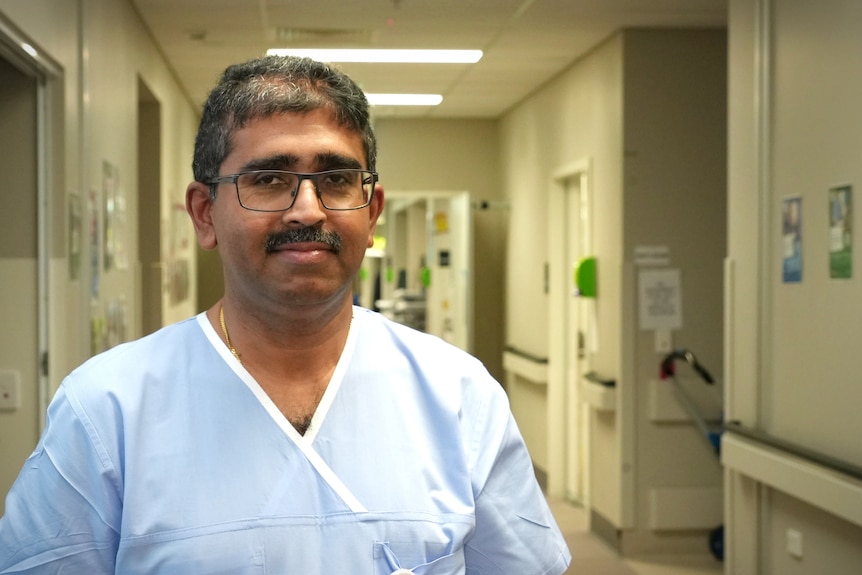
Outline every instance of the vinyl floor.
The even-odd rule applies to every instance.
[[[722,575],[724,565],[710,556],[698,557],[623,558],[609,545],[589,531],[587,515],[583,509],[565,501],[549,499],[549,504],[560,528],[565,537],[572,555],[572,561],[565,575]]]

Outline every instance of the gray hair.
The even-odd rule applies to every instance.
[[[338,123],[361,135],[368,169],[374,171],[376,163],[376,140],[371,124],[367,100],[363,92],[351,78],[332,66],[307,58],[268,56],[228,67],[208,97],[204,106],[195,144],[192,167],[195,180],[203,182],[218,176],[220,165],[232,150],[232,134],[251,120],[284,113],[302,113],[325,107],[332,109]]]

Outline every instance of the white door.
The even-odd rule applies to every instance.
[[[566,402],[566,492],[569,499],[581,502],[586,499],[585,477],[587,421],[588,413],[580,393],[582,375],[588,370],[588,342],[592,340],[590,329],[590,316],[593,300],[579,295],[575,281],[575,271],[581,259],[590,255],[589,248],[590,225],[588,200],[585,175],[582,171],[563,180],[565,211],[565,218],[566,306],[565,312]]]
[[[548,495],[562,497],[589,506],[588,411],[581,393],[582,376],[589,370],[589,359],[595,340],[594,330],[595,298],[580,297],[576,290],[574,270],[583,257],[592,255],[589,175],[590,161],[585,159],[564,167],[552,175],[553,184],[548,203],[549,263],[549,351],[548,374]]]

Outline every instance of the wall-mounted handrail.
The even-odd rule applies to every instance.
[[[526,359],[535,363],[546,364],[548,363],[548,357],[541,357],[520,349],[516,347],[509,345],[505,347],[505,351],[511,353],[520,357]]]
[[[503,353],[503,367],[508,372],[536,384],[545,385],[548,381],[548,359],[540,357],[512,346],[506,346]]]
[[[854,479],[862,480],[862,468],[854,464],[776,437],[764,432],[744,426],[738,421],[725,423],[725,430],[777,449],[797,457],[846,475]]]

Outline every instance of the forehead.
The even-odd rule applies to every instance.
[[[280,154],[295,157],[301,160],[327,154],[337,154],[355,159],[365,167],[365,157],[362,136],[347,126],[338,122],[332,112],[327,108],[319,108],[308,112],[294,113],[280,113],[268,116],[253,118],[234,131],[231,137],[231,147],[223,165],[244,161],[257,157],[266,157]]]

